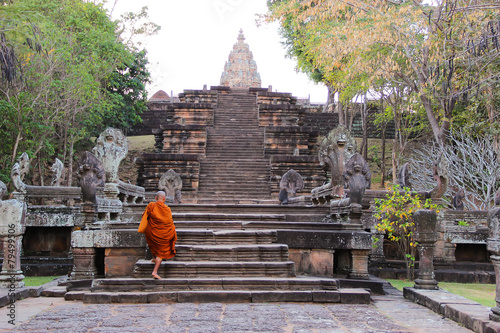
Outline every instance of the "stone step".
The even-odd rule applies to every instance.
[[[236,214],[218,213],[198,213],[186,212],[182,213],[173,211],[172,214],[174,221],[206,221],[226,221],[230,220],[235,221],[243,221],[247,220],[256,221],[285,221],[287,215],[281,214],[261,214],[251,213],[247,214],[241,213]]]
[[[189,278],[212,277],[225,277],[229,276],[246,277],[295,277],[294,261],[266,262],[242,262],[220,261],[215,262],[211,261],[163,261],[158,270],[158,274],[165,278]],[[154,265],[150,260],[138,260],[134,268],[133,277],[138,278],[147,278],[151,276]]]
[[[237,277],[233,278],[229,277],[221,277],[217,278],[198,278],[186,279],[164,278],[160,280],[149,278],[119,278],[95,279],[92,284],[90,291],[95,292],[109,291],[107,292],[119,291],[123,292],[162,291],[197,290],[240,290],[244,289],[249,290],[290,290],[294,291],[313,290],[338,290],[338,282],[336,279],[307,277],[294,278],[258,277]]]
[[[229,244],[268,244],[275,243],[277,239],[277,232],[274,230],[220,230],[222,231],[187,229],[176,228],[179,245],[192,244],[210,244],[214,245]]]
[[[182,303],[212,303],[216,302],[221,303],[241,303],[252,302],[256,303],[273,302],[294,302],[358,304],[370,304],[370,292],[363,289],[341,289],[337,290],[322,290],[300,291],[287,290],[283,291],[259,291],[239,290],[217,291],[188,291],[140,292],[68,292],[65,297],[66,300],[83,300],[84,303],[95,304],[128,303],[142,304],[149,303],[171,303],[175,302]]]
[[[288,261],[288,246],[281,244],[262,244],[258,245],[182,245],[176,246],[176,252],[175,261],[226,261],[255,262],[260,261],[265,262]]]

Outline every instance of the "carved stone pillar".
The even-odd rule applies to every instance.
[[[495,273],[496,279],[496,295],[495,299],[496,303],[496,306],[491,308],[490,319],[499,322],[500,320],[500,220],[500,207],[495,207],[488,212],[488,222],[489,236],[487,240],[487,250],[493,253],[490,258],[494,266]]]
[[[430,210],[421,210],[414,213],[415,227],[415,239],[418,243],[417,247],[418,247],[420,257],[419,260],[419,265],[418,278],[416,279],[414,288],[421,289],[436,290],[438,283],[434,278],[433,255],[434,247],[438,237],[436,230],[437,216],[435,212]]]
[[[70,280],[88,279],[93,279],[97,274],[97,270],[95,262],[96,252],[95,248],[78,248],[76,247],[72,249],[73,257],[73,269],[71,273]]]
[[[26,203],[15,199],[3,201],[1,199],[7,191],[5,184],[0,181],[0,236],[3,240],[3,251],[4,255],[2,269],[0,273],[0,287],[9,289],[9,290],[21,287],[24,287],[24,275],[22,274],[20,256],[21,258],[22,239],[25,229],[25,221],[27,208]]]
[[[21,269],[21,260],[20,262],[22,243],[22,235],[17,235],[11,234],[11,235],[3,237],[3,249],[4,254],[3,261],[2,270],[0,274],[0,287],[3,288],[10,289],[24,287],[24,281],[21,281],[25,278]]]
[[[352,268],[349,274],[348,273],[348,278],[353,279],[362,279],[366,280],[369,279],[368,268],[368,259],[370,250],[354,250],[354,248],[351,252],[352,264]]]

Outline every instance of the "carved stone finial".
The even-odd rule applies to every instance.
[[[97,140],[97,145],[93,149],[93,154],[101,161],[106,173],[106,181],[112,183],[116,183],[119,181],[118,172],[119,166],[121,162],[126,156],[128,152],[128,143],[126,138],[122,132],[118,129],[108,128],[102,132]]]
[[[463,200],[465,197],[465,193],[464,189],[460,189],[455,195],[453,198],[453,206],[455,210],[464,210],[464,204]]]
[[[166,197],[171,199],[175,203],[177,204],[181,202],[181,198],[182,180],[179,174],[178,174],[174,170],[170,169],[162,175],[159,181],[158,185],[158,189],[163,191],[166,193]]]
[[[350,204],[356,204],[361,205],[365,190],[371,186],[371,172],[368,164],[360,154],[356,153],[349,160],[346,164],[346,169],[343,174],[344,184],[345,187],[350,189]]]
[[[448,181],[448,172],[449,168],[446,160],[441,153],[433,167],[433,176],[437,183],[436,187],[430,192],[431,198],[441,198],[445,193],[447,189]]]
[[[252,87],[261,88],[261,80],[260,75],[257,71],[257,65],[253,58],[253,55],[249,48],[248,44],[244,42],[245,38],[241,29],[238,36],[238,42],[234,44],[233,49],[230,53],[228,60],[225,64],[223,72],[221,76],[220,85],[224,86],[245,88]]]
[[[288,198],[295,197],[296,193],[304,188],[304,182],[302,177],[299,173],[292,169],[291,169],[285,173],[282,178],[280,182],[280,194],[279,199],[282,204],[288,204]]]
[[[60,186],[60,184],[64,177],[64,170],[65,170],[63,162],[57,158],[56,158],[54,163],[51,168],[51,170],[53,174],[52,179],[51,186]]]
[[[411,185],[410,179],[411,173],[409,167],[409,163],[405,163],[401,168],[398,173],[398,183],[401,188],[409,188],[411,191],[412,186]]]
[[[87,151],[81,155],[78,164],[78,183],[82,190],[82,197],[84,203],[91,203],[96,204],[97,200],[96,195],[98,187],[104,187],[106,179],[106,174],[101,161],[98,160],[95,155]]]
[[[12,168],[10,176],[11,176],[12,183],[16,191],[22,193],[26,193],[26,186],[22,180],[21,174],[21,167],[19,163],[15,163]]]
[[[17,163],[18,161],[20,167],[19,171],[21,180],[24,180],[25,175],[29,172],[30,160],[30,159],[27,153],[25,152],[24,151],[18,159],[17,158]]]

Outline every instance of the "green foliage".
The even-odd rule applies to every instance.
[[[137,51],[130,41],[123,42],[120,34],[125,28],[111,20],[100,3],[81,0],[19,0],[5,3],[0,12],[0,18],[4,17],[4,12],[18,13],[0,21],[0,32],[4,32],[17,61],[17,79],[0,83],[0,134],[5,139],[0,150],[0,180],[8,181],[11,165],[24,150],[45,169],[55,157],[72,164],[74,148],[78,142],[108,126],[124,129],[141,120],[139,115],[146,109],[147,98],[145,84],[149,82],[150,74],[146,68],[147,60],[145,51]],[[144,18],[147,13],[144,8],[138,17]],[[136,28],[134,34],[150,31]],[[25,43],[26,36],[31,36],[32,43]],[[30,34],[24,31],[28,28],[34,31]]]
[[[416,250],[418,244],[414,238],[414,232],[415,224],[413,216],[416,211],[423,209],[430,209],[439,212],[439,207],[432,203],[430,199],[423,201],[414,193],[407,188],[400,190],[398,186],[393,186],[386,196],[386,199],[375,199],[376,207],[374,217],[379,220],[375,227],[378,232],[385,233],[387,240],[393,243],[404,258],[407,270],[407,278],[411,279],[413,274],[411,269],[414,265]]]
[[[469,223],[466,221],[460,220],[462,221],[458,221],[458,225],[461,226],[469,226]]]

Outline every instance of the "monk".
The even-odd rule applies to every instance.
[[[147,214],[148,223],[145,232],[146,239],[150,250],[153,256],[153,261],[155,264],[152,274],[153,278],[157,279],[161,279],[157,272],[163,259],[171,259],[176,255],[175,248],[175,244],[177,240],[176,230],[174,225],[170,208],[165,204],[166,194],[162,191],[157,191],[155,198],[156,202],[150,202],[146,208],[144,214]]]

